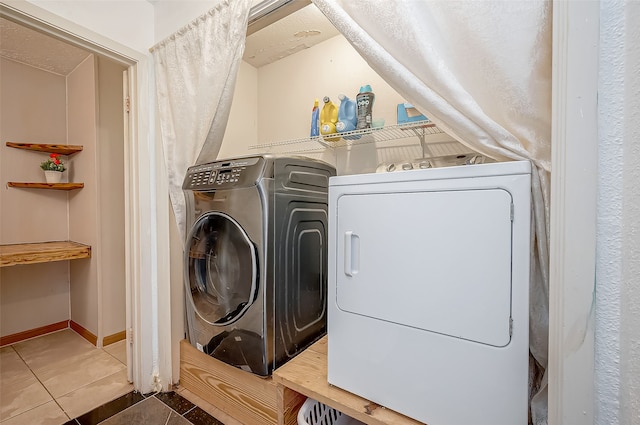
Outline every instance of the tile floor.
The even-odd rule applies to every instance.
[[[134,391],[132,384],[127,381],[126,354],[124,340],[101,349],[95,347],[69,328],[54,333],[0,348],[0,424],[5,425],[57,425],[66,424],[94,425],[98,424],[115,425],[133,424],[160,425],[242,425],[185,389],[178,388],[177,391],[144,396]]]

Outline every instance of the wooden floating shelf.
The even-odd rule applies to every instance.
[[[36,151],[52,153],[57,153],[63,155],[70,155],[79,152],[83,150],[83,146],[77,145],[42,144],[22,143],[19,142],[6,142],[6,146],[14,148]]]
[[[62,190],[68,191],[72,190],[84,188],[84,183],[44,183],[22,182],[9,182],[6,184],[10,187],[22,188],[39,189]]]
[[[0,245],[0,267],[5,267],[10,266],[69,260],[91,258],[91,247],[77,242],[69,241],[56,241],[49,242]]]

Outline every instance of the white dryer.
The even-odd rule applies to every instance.
[[[329,185],[329,252],[328,381],[332,384],[425,423],[453,425],[526,425],[528,415],[528,391],[530,220],[531,163],[519,161],[410,171],[331,177]]]

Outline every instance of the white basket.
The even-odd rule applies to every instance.
[[[303,404],[298,414],[297,419],[298,425],[358,425],[363,423],[346,415],[341,412],[311,398],[308,398]]]

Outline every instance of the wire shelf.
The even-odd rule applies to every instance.
[[[340,133],[280,141],[269,143],[249,146],[249,149],[266,149],[284,147],[296,144],[295,151],[300,152],[305,152],[316,151],[327,148],[331,149],[361,144],[385,142],[411,137],[419,137],[422,139],[428,135],[442,134],[445,133],[429,120],[425,120],[411,123],[395,125],[376,128],[370,128]]]

